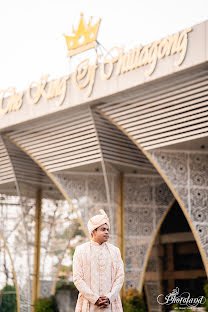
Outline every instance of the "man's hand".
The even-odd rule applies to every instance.
[[[99,308],[103,309],[107,307],[110,303],[109,298],[106,297],[106,296],[103,296],[99,297],[100,298],[96,301],[95,305],[99,306]]]

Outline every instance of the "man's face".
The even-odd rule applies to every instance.
[[[104,224],[102,225],[92,232],[92,234],[93,240],[100,244],[102,244],[102,243],[107,241],[109,237],[109,228],[107,224]]]

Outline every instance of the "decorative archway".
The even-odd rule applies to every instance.
[[[196,239],[207,272],[206,256],[203,248],[201,242],[200,238],[198,234],[187,210],[186,206],[181,197],[170,177],[166,174],[162,164],[158,164],[157,159],[157,153],[152,151],[153,152],[147,152],[140,144],[128,131],[100,109],[99,108],[99,113],[112,124],[123,133],[138,147],[138,150],[142,152],[153,166],[158,171],[161,178],[160,184],[167,185],[176,199],[179,203],[188,221]],[[63,176],[61,177],[55,173],[49,171],[46,167],[30,150],[27,146],[27,142],[30,138],[30,135],[25,141],[24,135],[22,135],[10,133],[5,136],[32,159],[37,163],[39,167],[43,170],[54,183],[70,204],[71,202],[69,193],[65,187],[63,182],[64,178]],[[143,279],[144,273],[144,269],[148,260],[148,255],[151,249],[150,244],[143,246],[139,246],[139,253],[141,253],[143,258],[142,269],[140,272],[141,273],[137,285],[138,289],[142,290]],[[80,219],[80,222],[83,226],[84,231],[87,237],[86,229],[83,224],[83,220]],[[171,203],[173,198],[172,194],[169,203],[166,203],[166,209]],[[95,132],[95,126],[94,129]],[[24,134],[27,135],[27,133]]]
[[[166,154],[169,158],[169,163],[174,169],[177,175],[176,163],[174,160],[174,151],[169,152],[165,150],[159,152],[156,150],[148,151],[143,148],[137,139],[126,130],[122,123],[116,122],[110,115],[103,111],[102,112],[102,107],[96,110],[112,123],[126,135],[143,153],[158,172],[167,185],[171,191],[174,197],[179,204],[187,220],[192,231],[198,246],[202,259],[207,274],[208,276],[208,260],[207,262],[208,254],[208,247],[205,239],[207,235],[205,228],[199,226],[194,222],[191,214],[187,204],[188,192],[190,196],[190,186],[187,182],[186,187],[186,191],[187,195],[184,198],[178,187],[177,189],[176,180],[174,183],[174,177],[176,176],[171,176],[170,166],[165,166]],[[182,170],[179,168],[180,171],[183,171],[178,175],[180,180],[181,174],[184,175],[184,163],[188,171],[190,164],[189,162],[190,158],[190,152],[182,153],[175,151],[178,156],[177,159],[179,160],[183,160]],[[205,160],[208,156],[207,154],[205,154],[204,165],[205,167]],[[142,289],[142,284],[140,284],[140,292]],[[194,152],[193,155],[194,158]]]

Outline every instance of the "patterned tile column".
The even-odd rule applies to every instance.
[[[162,150],[151,151],[151,156],[159,168],[165,175],[169,184],[177,199],[188,221],[194,235],[200,251],[207,274],[208,274],[208,153],[204,152],[193,152],[183,151],[185,152]]]
[[[126,256],[126,287],[135,287],[141,291],[142,290],[145,271],[152,245],[161,224],[173,201],[173,196],[169,189],[162,179],[159,175],[146,176],[137,174],[125,175],[125,234]]]
[[[145,277],[145,293],[147,300],[148,310],[152,312],[157,312],[162,311],[162,305],[158,304],[157,301],[157,296],[162,293],[163,293],[161,281],[162,268],[161,267],[161,260],[159,250],[159,243],[157,238],[156,241],[151,251],[151,253],[148,262],[147,268],[146,270],[147,274]]]

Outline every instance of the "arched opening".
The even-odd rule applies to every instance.
[[[12,268],[16,270],[15,284],[19,288],[18,303],[18,311],[26,310],[31,312],[31,293],[28,285],[32,286],[32,290],[36,292],[32,300],[35,302],[36,298],[41,297],[50,296],[56,289],[56,282],[63,267],[62,262],[65,254],[69,254],[69,248],[68,244],[70,240],[79,230],[82,234],[79,224],[71,206],[66,201],[64,197],[56,186],[33,160],[28,157],[24,152],[12,143],[5,139],[5,143],[15,175],[12,187],[6,189],[2,182],[1,189],[4,200],[3,204],[5,209],[3,215],[1,210],[1,217],[4,221],[3,229],[6,235],[10,237],[10,249],[12,253],[12,258],[8,252],[8,257],[14,260]],[[10,203],[8,199],[4,194],[5,188],[11,197],[18,202]],[[25,222],[26,226],[26,233],[29,238],[27,241],[25,235],[22,229]],[[29,255],[29,261],[27,261],[27,255]],[[4,245],[6,244],[6,239]]]
[[[160,293],[166,295],[171,293],[177,286],[181,295],[184,292],[189,292],[191,296],[195,298],[204,295],[203,286],[207,281],[206,273],[198,247],[190,227],[177,201],[176,201],[169,211],[158,233],[150,255],[148,261],[144,282],[147,301],[149,307],[149,311],[158,310],[158,312],[162,308],[157,301],[157,297]],[[170,307],[169,305],[164,305],[166,311],[169,311]]]
[[[189,144],[187,149],[180,153],[181,146],[174,146],[174,149],[169,152],[169,158],[166,164],[166,155],[159,155],[162,154],[168,154],[167,150],[160,149],[156,150],[146,150],[140,143],[137,137],[128,130],[128,124],[125,122],[124,124],[111,116],[111,113],[105,112],[105,107],[103,110],[102,105],[97,108],[97,110],[103,117],[107,119],[129,138],[138,148],[138,150],[142,152],[151,165],[157,170],[157,173],[177,201],[179,206],[181,209],[192,232],[201,256],[206,273],[206,275],[208,274],[207,249],[204,242],[203,242],[206,230],[207,223],[201,226],[202,225],[196,223],[193,217],[194,212],[196,208],[191,202],[191,192],[190,185],[192,184],[195,189],[197,189],[197,185],[195,183],[193,178],[195,173],[190,166],[192,158],[198,153],[198,149],[191,151]],[[138,270],[136,278],[134,273],[131,278],[141,281],[137,284],[137,288],[141,291],[144,280],[144,275],[148,259],[151,251],[152,245],[155,239],[155,235],[153,235],[151,242],[147,243],[141,255],[140,254],[140,250],[138,250],[138,256],[146,260],[144,260],[142,272]],[[178,186],[182,177],[186,177],[183,180],[182,185]],[[158,227],[156,226],[154,234],[157,234]],[[135,283],[130,283],[130,286],[135,286]],[[182,161],[182,165],[178,165],[180,161]],[[114,112],[116,116],[116,111],[114,111]],[[190,155],[192,151],[192,155]],[[204,167],[206,167],[205,163]]]

